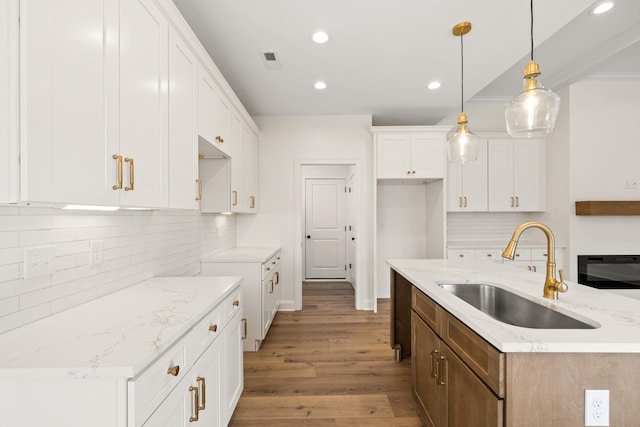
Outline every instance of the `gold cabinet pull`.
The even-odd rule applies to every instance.
[[[233,206],[237,206],[238,204],[238,194],[237,190],[233,190],[233,198],[234,196]]]
[[[276,280],[275,284],[278,285],[279,283],[279,272],[275,272],[275,274],[274,272]]]
[[[134,159],[132,158],[125,158],[124,161],[129,163],[130,174],[129,179],[129,186],[125,187],[125,191],[135,190],[134,189]]]
[[[189,386],[189,391],[194,393],[194,399],[193,397],[194,404],[193,409],[193,413],[189,420],[191,422],[195,422],[199,420],[199,409],[200,411],[199,400],[200,400],[198,387]]]
[[[467,197],[465,196],[463,197],[464,201],[464,206],[466,209],[467,205]]]
[[[431,351],[430,355],[431,375],[432,377],[437,379],[438,376],[436,371],[434,368],[434,355],[436,355],[438,354],[438,350],[435,349]]]
[[[514,207],[514,197],[510,197],[511,201],[510,207]]]
[[[168,374],[173,376],[177,376],[179,373],[180,369],[179,365],[175,365],[168,368],[167,373]]]
[[[217,324],[214,324],[209,326],[208,330],[212,332],[217,332]]]
[[[122,156],[115,154],[111,157],[117,160],[118,170],[118,184],[113,186],[113,190],[117,190],[122,189],[123,181],[123,160]]]
[[[239,300],[234,300],[232,304],[234,306],[239,306],[240,303]]]
[[[515,198],[515,207],[519,207],[519,198],[517,195]]]
[[[243,324],[243,334],[241,338],[242,339],[246,339],[247,337],[247,320],[246,318],[242,318],[241,320]]]
[[[274,282],[275,281],[271,280],[270,279],[271,289],[270,293],[273,293],[274,291]]]
[[[224,141],[224,139],[220,136],[216,136],[216,138],[215,138],[218,142],[223,143]]]
[[[459,197],[459,207],[462,208],[462,197]]]
[[[448,361],[445,356],[441,355],[437,364],[438,366],[438,384],[440,385],[444,385],[447,383],[442,379],[447,377],[446,376],[446,370],[444,373],[440,374],[440,362],[443,362],[444,368],[448,367],[446,366],[448,362]]]
[[[255,196],[250,196],[250,202],[251,200],[250,207],[251,209],[255,208]]]
[[[197,377],[196,380],[199,384],[200,389],[201,405],[199,406],[199,410],[205,410],[206,404],[206,389],[205,378],[203,377]]]
[[[196,197],[196,201],[198,201],[202,200],[202,182],[200,179],[196,179],[195,182],[197,183],[198,189],[198,196]]]

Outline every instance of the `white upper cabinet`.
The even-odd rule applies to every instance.
[[[204,67],[200,67],[198,89],[199,108],[198,115],[198,134],[202,140],[214,147],[225,155],[230,155],[232,149],[231,136],[231,110],[229,102],[224,97],[212,78]]]
[[[447,211],[468,211],[470,212],[487,211],[488,207],[487,182],[487,140],[481,139],[477,160],[464,163],[466,164],[447,163]]]
[[[0,3],[0,203],[11,203],[17,201],[18,179],[18,64],[18,27],[17,23],[18,9],[18,0],[10,0]]]
[[[545,209],[544,155],[544,140],[526,139],[513,140],[508,138],[490,138],[488,144],[488,159],[489,211],[541,211]]]
[[[444,134],[440,132],[399,132],[397,133],[385,133],[376,135],[377,147],[377,178],[384,179],[410,178],[431,179],[444,178]]]
[[[29,0],[21,2],[20,46],[21,62],[21,199],[26,201],[47,202],[66,202],[96,204],[118,204],[119,192],[112,188],[117,182],[117,161],[110,157],[119,153],[117,117],[118,105],[118,2],[113,0],[74,0],[61,3],[48,0]]]
[[[198,178],[197,103],[198,63],[190,48],[174,30],[170,28],[169,37],[169,208],[197,209],[201,187]]]
[[[152,0],[120,0],[120,7],[120,147],[120,152],[124,157],[125,191],[119,195],[122,205],[168,207],[168,100],[167,91],[168,69],[168,22],[164,15]]]
[[[239,199],[243,213],[256,213],[258,210],[258,136],[247,126],[243,126],[242,131],[242,152],[243,168],[242,195]]]
[[[231,133],[234,143],[232,147],[231,166],[231,208],[232,212],[242,212],[243,182],[243,155],[242,151],[243,147],[242,138],[242,120],[235,114],[233,114],[231,125]]]

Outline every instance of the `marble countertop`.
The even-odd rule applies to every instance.
[[[0,378],[132,378],[183,335],[236,288],[240,283],[241,277],[157,277],[0,335]]]
[[[569,291],[561,295],[557,301],[542,298],[544,273],[534,273],[507,265],[479,261],[394,259],[386,261],[390,266],[436,302],[502,352],[562,352],[617,353],[640,353],[640,301],[568,281]],[[533,329],[514,326],[497,321],[439,286],[438,283],[474,283],[488,283],[504,288],[543,305],[593,325],[600,325],[595,329],[570,330],[554,329]]]
[[[212,262],[212,263],[219,262],[251,262],[264,263],[281,249],[280,247],[237,247],[232,249],[222,252],[213,256],[202,259],[201,262],[205,263]]]

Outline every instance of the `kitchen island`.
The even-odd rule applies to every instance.
[[[542,299],[544,274],[525,271],[505,265],[482,262],[462,262],[450,260],[390,260],[391,274],[391,344],[403,355],[412,357],[414,391],[433,426],[585,426],[585,390],[610,390],[610,426],[634,426],[640,418],[640,399],[636,391],[640,378],[640,304],[635,300],[569,282],[569,291],[556,300]],[[486,283],[505,289],[590,325],[594,329],[536,329],[514,326],[497,321],[438,285],[448,283]]]

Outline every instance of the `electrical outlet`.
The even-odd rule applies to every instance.
[[[635,179],[631,178],[632,179],[627,179],[625,182],[625,189],[638,189],[639,187],[639,179]]]
[[[609,390],[585,390],[585,426],[609,426]]]
[[[45,246],[41,247],[27,248],[24,253],[24,278],[27,279],[53,274],[55,267],[55,246]]]
[[[104,259],[104,246],[103,241],[99,240],[97,241],[91,241],[90,246],[90,265],[95,265],[103,263]]]

